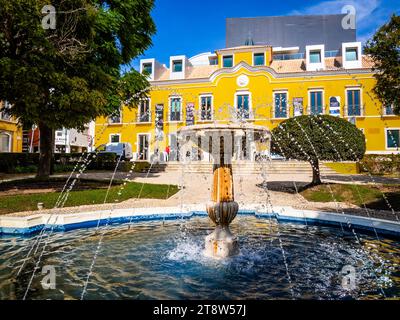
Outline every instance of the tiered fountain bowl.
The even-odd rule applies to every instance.
[[[198,148],[211,154],[214,162],[213,169],[213,183],[211,200],[206,206],[207,212],[211,220],[215,223],[216,227],[215,231],[206,238],[205,245],[205,254],[210,257],[217,258],[226,258],[238,254],[239,250],[238,239],[230,231],[229,226],[237,216],[239,210],[239,206],[234,197],[234,190],[232,162],[238,142],[242,145],[242,138],[245,137],[250,142],[264,141],[268,144],[271,134],[267,128],[246,123],[239,124],[210,124],[191,126],[181,128],[178,132],[179,139],[181,143],[184,155],[186,146],[190,143],[196,145]]]

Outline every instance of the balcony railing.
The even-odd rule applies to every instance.
[[[391,106],[383,106],[382,113],[383,116],[395,116],[393,107]]]
[[[307,106],[305,110],[307,115],[323,115],[327,114],[326,107],[327,106],[321,106],[317,107]]]
[[[152,121],[152,116],[150,111],[143,113],[138,113],[137,120],[138,123],[151,123]]]
[[[345,106],[344,108],[344,112],[345,116],[350,117],[364,117],[365,115],[365,110],[364,105],[356,105],[352,106]]]

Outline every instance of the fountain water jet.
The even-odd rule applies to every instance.
[[[251,141],[257,141],[262,140],[271,141],[269,129],[263,127],[244,123],[240,124],[212,124],[192,126],[181,128],[178,132],[179,139],[185,143],[190,141],[200,149],[206,150],[212,155],[214,163],[213,168],[213,183],[211,201],[207,205],[207,212],[211,220],[215,223],[216,227],[215,231],[206,237],[205,246],[205,254],[210,257],[217,258],[226,258],[238,254],[239,250],[238,239],[231,232],[229,226],[237,216],[239,209],[239,204],[235,202],[232,160],[234,153],[234,147],[239,137],[241,142],[244,136],[247,140],[251,135]],[[210,148],[210,141],[212,141],[212,148]]]

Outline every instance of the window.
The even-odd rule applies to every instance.
[[[350,89],[352,90],[347,90],[347,106],[348,116],[361,116],[361,105],[360,90],[358,89]]]
[[[122,123],[121,110],[120,108],[119,110],[115,111],[109,118],[109,123],[112,124],[120,124]]]
[[[203,96],[200,98],[201,112],[201,121],[208,121],[212,120],[212,96]]]
[[[250,117],[250,98],[249,94],[238,94],[236,100],[236,105],[238,114],[240,118],[245,119],[249,119]]]
[[[212,57],[208,60],[210,61],[210,65],[218,65],[218,57]]]
[[[61,131],[57,131],[57,134],[56,132],[57,137],[62,137],[63,136],[63,132]]]
[[[182,99],[179,97],[174,97],[170,99],[170,121],[181,121],[182,102]]]
[[[114,134],[110,136],[110,142],[113,143],[120,143],[120,135],[118,134]]]
[[[143,73],[148,75],[152,75],[153,66],[152,63],[144,63],[143,66]]]
[[[3,105],[0,109],[0,119],[8,121],[11,120],[11,117],[10,113],[11,105],[8,101],[4,101]]]
[[[394,115],[394,110],[392,105],[386,105],[388,106],[384,106],[384,115]]]
[[[313,115],[319,114],[323,114],[323,92],[321,91],[310,91],[310,114]]]
[[[387,149],[398,149],[400,146],[400,129],[388,129],[386,132]]]
[[[274,109],[274,117],[277,118],[287,118],[288,116],[288,112],[287,97],[287,93],[275,93],[274,96],[274,100],[275,104]]]
[[[174,61],[173,62],[173,72],[182,72],[183,70],[183,64],[182,60],[176,60]]]
[[[229,68],[233,67],[233,56],[231,55],[227,56],[224,56],[223,59],[223,67],[225,68]]]
[[[11,152],[11,143],[12,135],[8,133],[4,132],[0,132],[0,152]]]
[[[263,53],[255,53],[254,56],[254,65],[257,66],[264,66],[265,64],[265,54]]]
[[[150,99],[146,99],[139,102],[139,117],[138,122],[143,123],[149,123],[150,121]]]
[[[358,49],[356,48],[346,48],[346,61],[358,61]]]
[[[309,60],[310,58],[310,63],[321,63],[321,51],[317,50],[319,51],[310,51]]]

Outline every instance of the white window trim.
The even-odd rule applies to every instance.
[[[235,54],[233,53],[227,53],[223,55],[222,54],[221,64],[221,68],[227,68],[229,67],[224,67],[224,58],[230,56],[232,56],[232,67],[231,67],[232,69],[235,65]]]
[[[358,86],[354,87],[346,87],[345,92],[345,96],[344,117],[347,118],[361,118],[365,117],[365,112],[363,102],[363,91],[362,87]],[[359,116],[349,116],[348,112],[349,108],[348,99],[348,91],[353,91],[355,90],[359,90],[360,92],[360,111],[361,115]]]
[[[210,122],[214,121],[214,96],[211,94],[201,94],[199,97],[199,117],[198,122],[203,123]],[[204,120],[201,118],[202,106],[201,102],[202,98],[208,98],[206,97],[211,97],[211,120]]]
[[[174,59],[172,60],[171,71],[172,73],[176,73],[175,74],[184,72],[184,60],[182,59]],[[176,62],[180,62],[182,65],[182,70],[180,71],[174,71],[174,63]]]
[[[384,105],[382,105],[382,116],[385,117],[396,117],[397,115],[393,113],[394,114],[386,114],[386,106]],[[395,106],[391,105],[392,108],[395,108],[393,107]]]
[[[184,102],[182,96],[176,95],[174,96],[169,96],[168,111],[168,116],[167,123],[176,124],[184,123],[183,117],[184,113],[183,114]],[[180,121],[171,121],[171,109],[172,105],[171,100],[175,98],[179,98],[181,101],[180,119]]]
[[[307,108],[310,116],[311,114],[311,93],[314,92],[322,92],[322,114],[326,114],[325,96],[325,90],[323,89],[314,89],[310,88],[309,90],[308,88],[308,104]]]
[[[388,145],[389,140],[388,139],[388,131],[393,131],[398,130],[400,135],[400,127],[396,127],[398,128],[385,128],[385,150],[398,151],[400,150],[400,145],[398,145],[398,148],[389,148]]]
[[[252,55],[252,66],[256,67],[265,66],[266,66],[266,53],[263,51],[254,51]],[[263,54],[264,56],[264,64],[262,65],[255,65],[255,55],[258,54]]]
[[[362,66],[362,51],[361,46],[362,48],[362,43],[360,42],[351,42],[349,43],[342,43],[342,63],[344,68],[347,69],[354,69],[361,68]],[[347,61],[346,57],[347,49],[357,49],[357,60],[349,61]]]
[[[113,133],[109,135],[109,143],[114,143],[111,138],[114,136],[118,136],[119,138],[119,143],[122,143],[122,139],[120,138],[122,138],[122,134],[118,133],[118,134]]]
[[[140,108],[140,104],[138,110],[138,115],[136,123],[139,125],[147,125],[152,123],[152,101],[150,97],[147,98],[139,100],[141,101],[139,102],[145,101],[149,101],[149,121],[147,122],[140,122],[141,115]]]
[[[237,98],[238,96],[247,95],[249,96],[249,118],[244,120],[251,121],[254,119],[252,104],[252,93],[249,91],[236,91],[234,95],[234,101],[235,111],[238,111]]]
[[[155,59],[142,59],[140,62],[140,73],[143,74],[144,68],[144,64],[151,64],[152,66],[152,72],[149,76],[148,74],[148,80],[153,81],[154,81],[155,77],[155,71],[156,63]]]
[[[307,71],[316,71],[321,69],[324,70],[325,68],[325,45],[312,45],[310,46],[306,46],[306,67]],[[320,51],[321,58],[321,62],[317,63],[314,63],[310,62],[310,53],[314,51]]]
[[[11,153],[13,148],[12,144],[13,142],[13,134],[6,131],[0,131],[1,134],[6,134],[4,135],[8,136],[8,143],[9,141],[8,145],[9,145],[8,151],[5,152],[10,153]]]
[[[112,123],[111,120],[111,116],[108,117],[108,125],[111,126],[119,126],[123,124],[123,107],[121,106],[119,110],[120,110],[120,122],[116,123]]]
[[[285,90],[281,90],[277,91],[273,91],[272,95],[273,107],[273,119],[289,119],[290,117],[290,104],[289,91]],[[287,117],[285,118],[277,118],[275,114],[275,94],[282,94],[280,93],[285,93],[287,96]]]
[[[147,156],[148,160],[146,161],[150,161],[151,155],[151,137],[152,137],[151,133],[137,133],[137,137],[136,150],[137,158],[139,155],[139,148],[140,136],[147,136],[148,138],[149,147],[148,148],[148,154]]]

